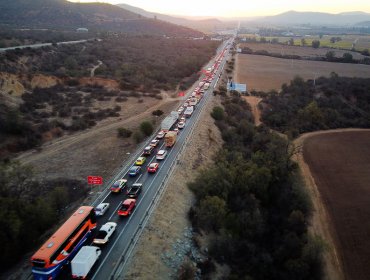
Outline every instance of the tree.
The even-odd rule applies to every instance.
[[[351,53],[344,53],[342,59],[343,57],[343,62],[349,63],[353,61],[353,57]]]
[[[124,128],[120,127],[122,128],[118,128],[117,130],[118,136],[124,138],[128,138],[132,135],[132,131],[128,129]]]
[[[154,130],[152,125],[149,121],[145,121],[141,123],[140,128],[141,132],[146,136],[150,136],[153,132],[153,130]]]
[[[328,51],[326,54],[326,59],[329,61],[333,61],[335,58],[335,52],[333,51]]]
[[[266,43],[267,41],[265,37],[261,37],[260,40],[261,43]]]
[[[303,38],[301,40],[301,44],[302,46],[306,46],[307,44],[306,40]]]
[[[319,48],[320,46],[320,41],[318,40],[313,40],[312,43],[312,47],[315,48]]]
[[[223,120],[224,118],[224,112],[223,108],[219,106],[215,106],[213,109],[212,113],[211,111],[211,116],[216,120]]]
[[[161,116],[163,113],[163,111],[159,110],[156,110],[152,112],[152,115],[160,117],[158,116]]]
[[[288,45],[294,46],[294,39],[292,38],[291,37],[288,41]]]

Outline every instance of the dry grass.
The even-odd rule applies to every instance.
[[[236,69],[235,80],[239,83],[246,83],[248,91],[255,90],[260,91],[279,90],[284,83],[289,83],[297,74],[305,79],[313,79],[322,76],[329,76],[331,72],[335,72],[341,76],[370,78],[370,65],[353,64],[335,63],[315,61],[297,60],[282,59],[265,56],[241,54],[237,54],[236,59]]]

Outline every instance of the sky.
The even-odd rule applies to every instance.
[[[246,17],[274,15],[291,10],[336,13],[354,11],[361,11],[370,13],[370,0],[187,0],[183,1],[169,0],[101,0],[97,1],[91,0],[68,0],[72,2],[104,2],[112,4],[124,3],[147,10],[147,11],[173,15],[198,16],[238,17]]]

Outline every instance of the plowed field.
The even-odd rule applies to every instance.
[[[349,132],[321,134],[307,138],[304,143],[303,150],[304,159],[309,166],[319,191],[324,204],[328,212],[330,227],[336,248],[343,267],[345,278],[349,280],[365,280],[370,279],[370,131],[347,131]]]

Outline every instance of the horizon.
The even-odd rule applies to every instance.
[[[361,12],[370,13],[370,2],[365,0],[355,0],[351,1],[347,0],[327,0],[324,4],[319,0],[304,0],[297,3],[293,3],[289,0],[283,0],[278,3],[276,1],[266,0],[250,3],[246,3],[239,0],[233,0],[226,2],[216,4],[210,0],[198,1],[190,0],[186,2],[176,3],[166,0],[158,0],[154,2],[147,0],[95,0],[66,0],[70,2],[81,3],[90,3],[95,2],[108,3],[114,5],[121,4],[125,4],[146,10],[146,11],[170,15],[182,16],[209,17],[224,17],[228,18],[239,17],[259,17],[275,15],[290,11],[305,12],[316,12],[336,14],[350,12]]]

